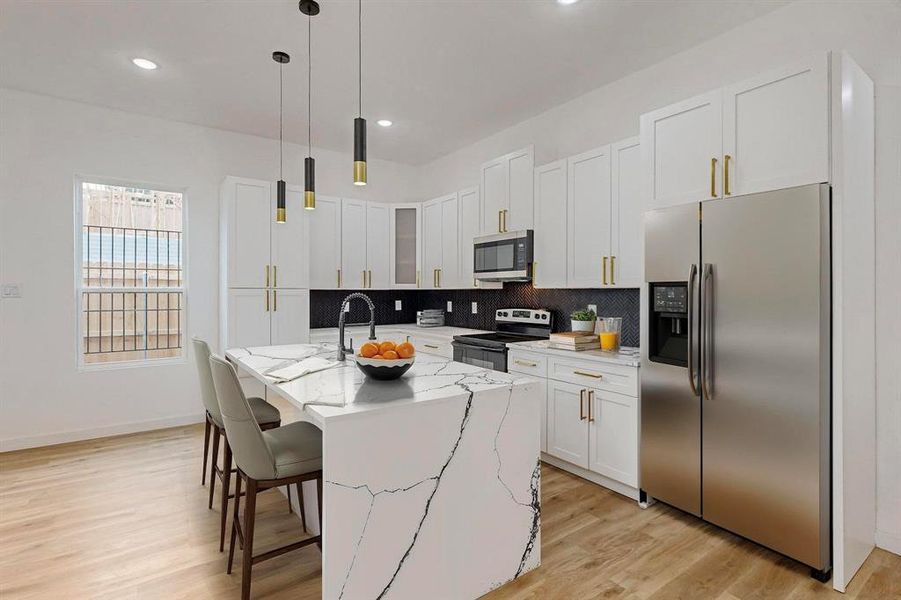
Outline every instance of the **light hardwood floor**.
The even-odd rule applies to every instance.
[[[225,555],[218,552],[219,512],[206,510],[207,489],[199,485],[203,429],[192,426],[0,455],[0,599],[37,598],[239,598],[240,565],[232,576],[225,575]],[[542,567],[490,594],[490,598],[571,599],[591,598],[748,600],[770,598],[843,598],[828,586],[811,580],[803,566],[660,504],[641,511],[634,502],[547,465],[542,472]],[[254,566],[253,598],[319,598],[320,590],[319,552],[314,546]],[[843,597],[854,600],[901,598],[901,557],[876,549]],[[272,490],[260,496],[256,548],[262,549],[301,535],[298,519],[288,513],[285,498]]]

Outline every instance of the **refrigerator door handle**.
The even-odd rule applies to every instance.
[[[687,296],[688,310],[687,315],[688,339],[687,368],[690,387],[693,395],[700,396],[696,383],[697,374],[693,360],[694,352],[694,294],[697,272],[697,265],[691,264],[688,277],[687,292]]]
[[[713,384],[713,328],[712,324],[714,299],[713,294],[713,266],[709,264],[704,264],[701,281],[703,311],[702,322],[702,376],[701,380],[704,397],[710,401],[713,397],[711,391]]]

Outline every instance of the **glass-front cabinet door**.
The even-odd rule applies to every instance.
[[[419,204],[392,204],[391,208],[390,229],[390,272],[392,288],[416,288],[420,286],[421,280],[421,217]]]

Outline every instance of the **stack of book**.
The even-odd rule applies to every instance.
[[[549,340],[549,347],[551,348],[575,351],[593,350],[600,348],[600,342],[597,334],[584,332],[562,332],[551,334]]]

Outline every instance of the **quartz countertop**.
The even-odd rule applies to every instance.
[[[591,360],[633,367],[640,367],[640,349],[636,347],[621,347],[618,352],[613,352],[597,350],[575,351],[550,348],[547,340],[519,342],[507,344],[508,349],[516,349],[569,358]]]

